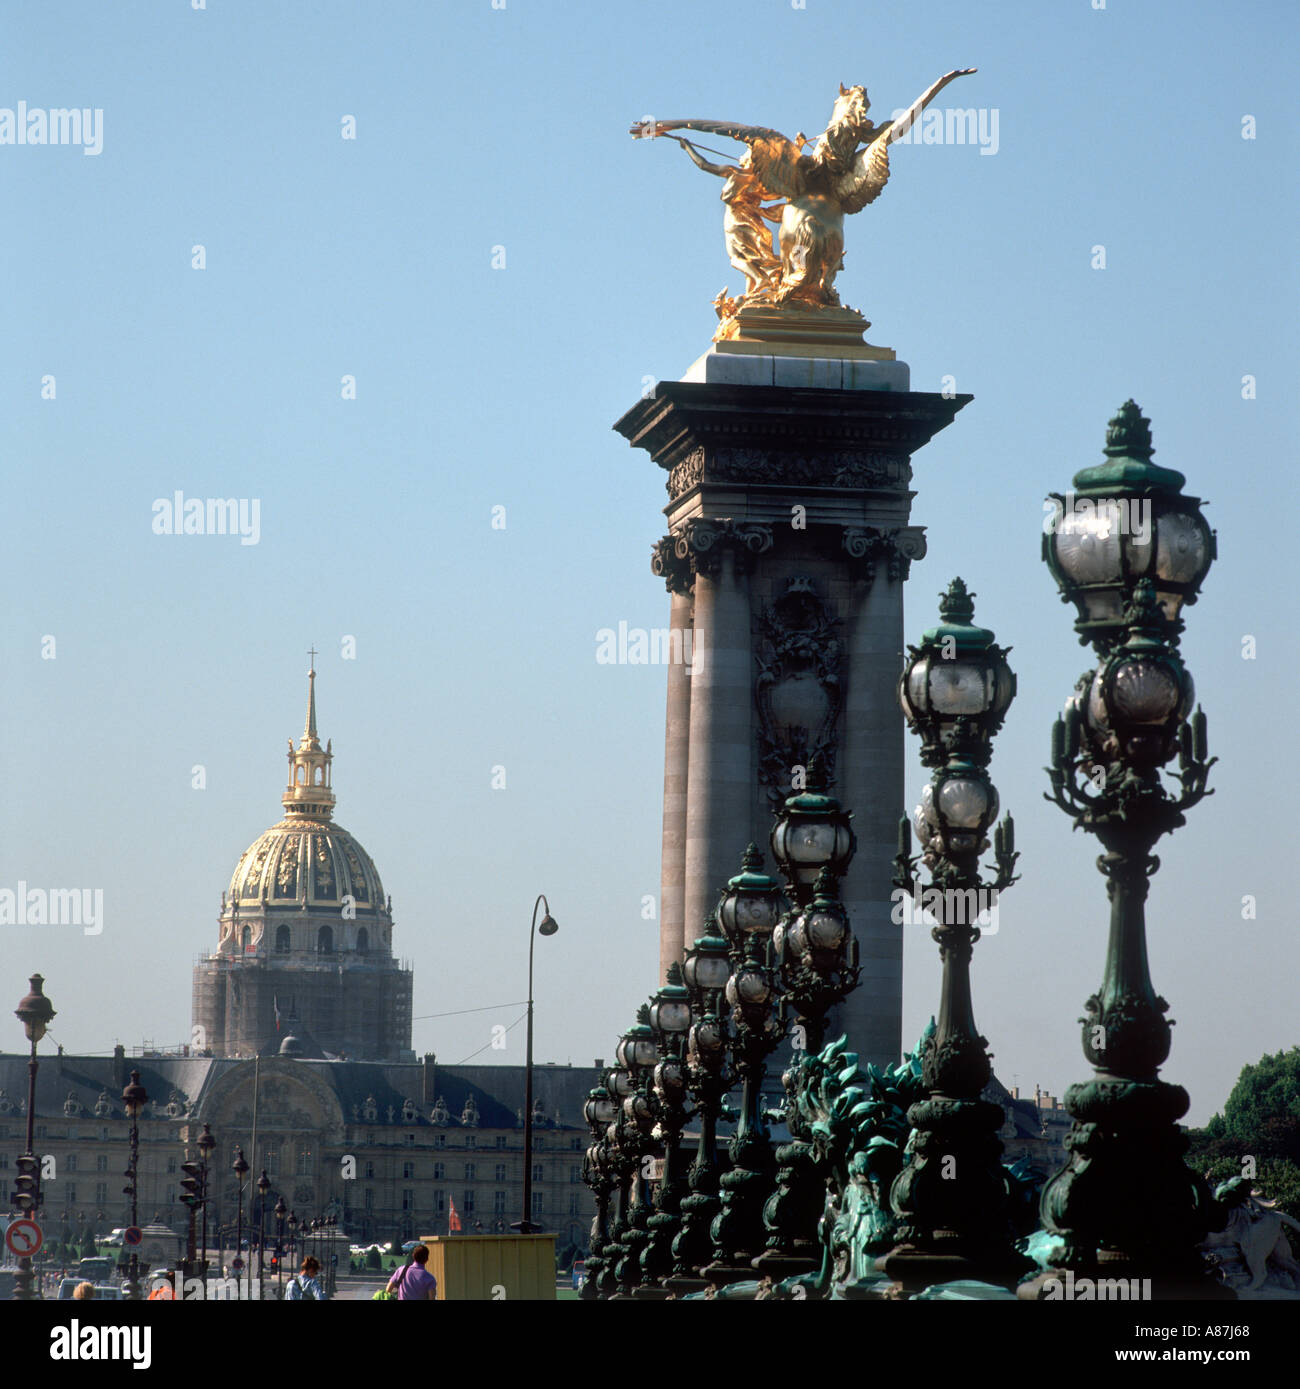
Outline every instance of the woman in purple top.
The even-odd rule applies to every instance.
[[[421,1244],[416,1247],[412,1254],[412,1261],[393,1275],[387,1286],[389,1291],[395,1293],[399,1300],[436,1300],[437,1281],[426,1269],[429,1253],[428,1246]]]

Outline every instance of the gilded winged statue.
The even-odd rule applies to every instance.
[[[888,146],[907,132],[924,109],[948,83],[976,69],[960,69],[945,74],[918,97],[899,119],[876,125],[870,118],[866,88],[840,86],[827,128],[805,153],[808,142],[801,136],[793,141],[774,129],[716,121],[691,119],[636,123],[631,134],[645,139],[683,130],[719,135],[744,142],[749,148],[736,167],[707,165],[687,142],[681,142],[698,165],[743,190],[750,209],[773,199],[784,199],[779,223],[780,276],[753,276],[743,263],[748,286],[737,306],[755,303],[821,308],[841,305],[833,281],[843,262],[843,219],[877,199],[889,178]],[[728,207],[727,239],[729,256],[736,265],[738,251],[753,269],[757,256],[748,233],[741,248],[734,225],[734,200],[723,190]]]

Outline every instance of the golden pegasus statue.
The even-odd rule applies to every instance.
[[[805,153],[808,142],[802,134],[792,141],[775,129],[696,119],[639,122],[631,127],[633,137],[652,138],[683,130],[726,136],[749,146],[735,167],[705,162],[690,142],[674,135],[699,167],[727,180],[722,197],[728,208],[723,229],[730,261],[746,274],[746,290],[736,299],[718,296],[719,317],[728,316],[747,306],[787,306],[814,310],[841,307],[833,282],[843,263],[844,215],[858,212],[877,198],[890,177],[888,146],[905,134],[932,99],[954,79],[977,71],[973,68],[949,71],[920,95],[899,119],[877,125],[868,117],[869,103],[865,86],[840,87],[827,128]],[[774,219],[779,209],[779,263],[759,244],[764,232],[760,218]],[[768,209],[760,205],[775,199],[786,200]]]

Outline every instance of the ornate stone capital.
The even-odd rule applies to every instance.
[[[903,582],[908,578],[911,561],[925,557],[927,546],[923,527],[906,526],[889,529],[870,527],[844,527],[842,531],[842,547],[851,560],[859,562],[863,576],[869,584],[875,581],[878,565],[883,561],[886,566],[887,577],[893,582]]]
[[[771,525],[734,521],[730,518],[691,518],[655,544],[651,564],[652,571],[665,579],[669,591],[683,593],[689,592],[698,573],[714,578],[720,570],[721,556],[728,548],[734,552],[738,568],[742,563],[747,567],[756,556],[770,550],[773,544],[773,534]]]

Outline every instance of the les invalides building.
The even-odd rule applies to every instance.
[[[258,837],[243,854],[222,897],[218,949],[195,965],[193,995],[194,1038],[198,1048],[218,1057],[246,1057],[278,1051],[291,1032],[299,1057],[396,1062],[415,1060],[411,1045],[412,972],[392,954],[392,900],[386,897],[375,865],[359,842],[333,820],[332,747],[318,740],[313,668],[304,731],[296,747],[290,739],[288,784],[282,795],[283,818]]]

